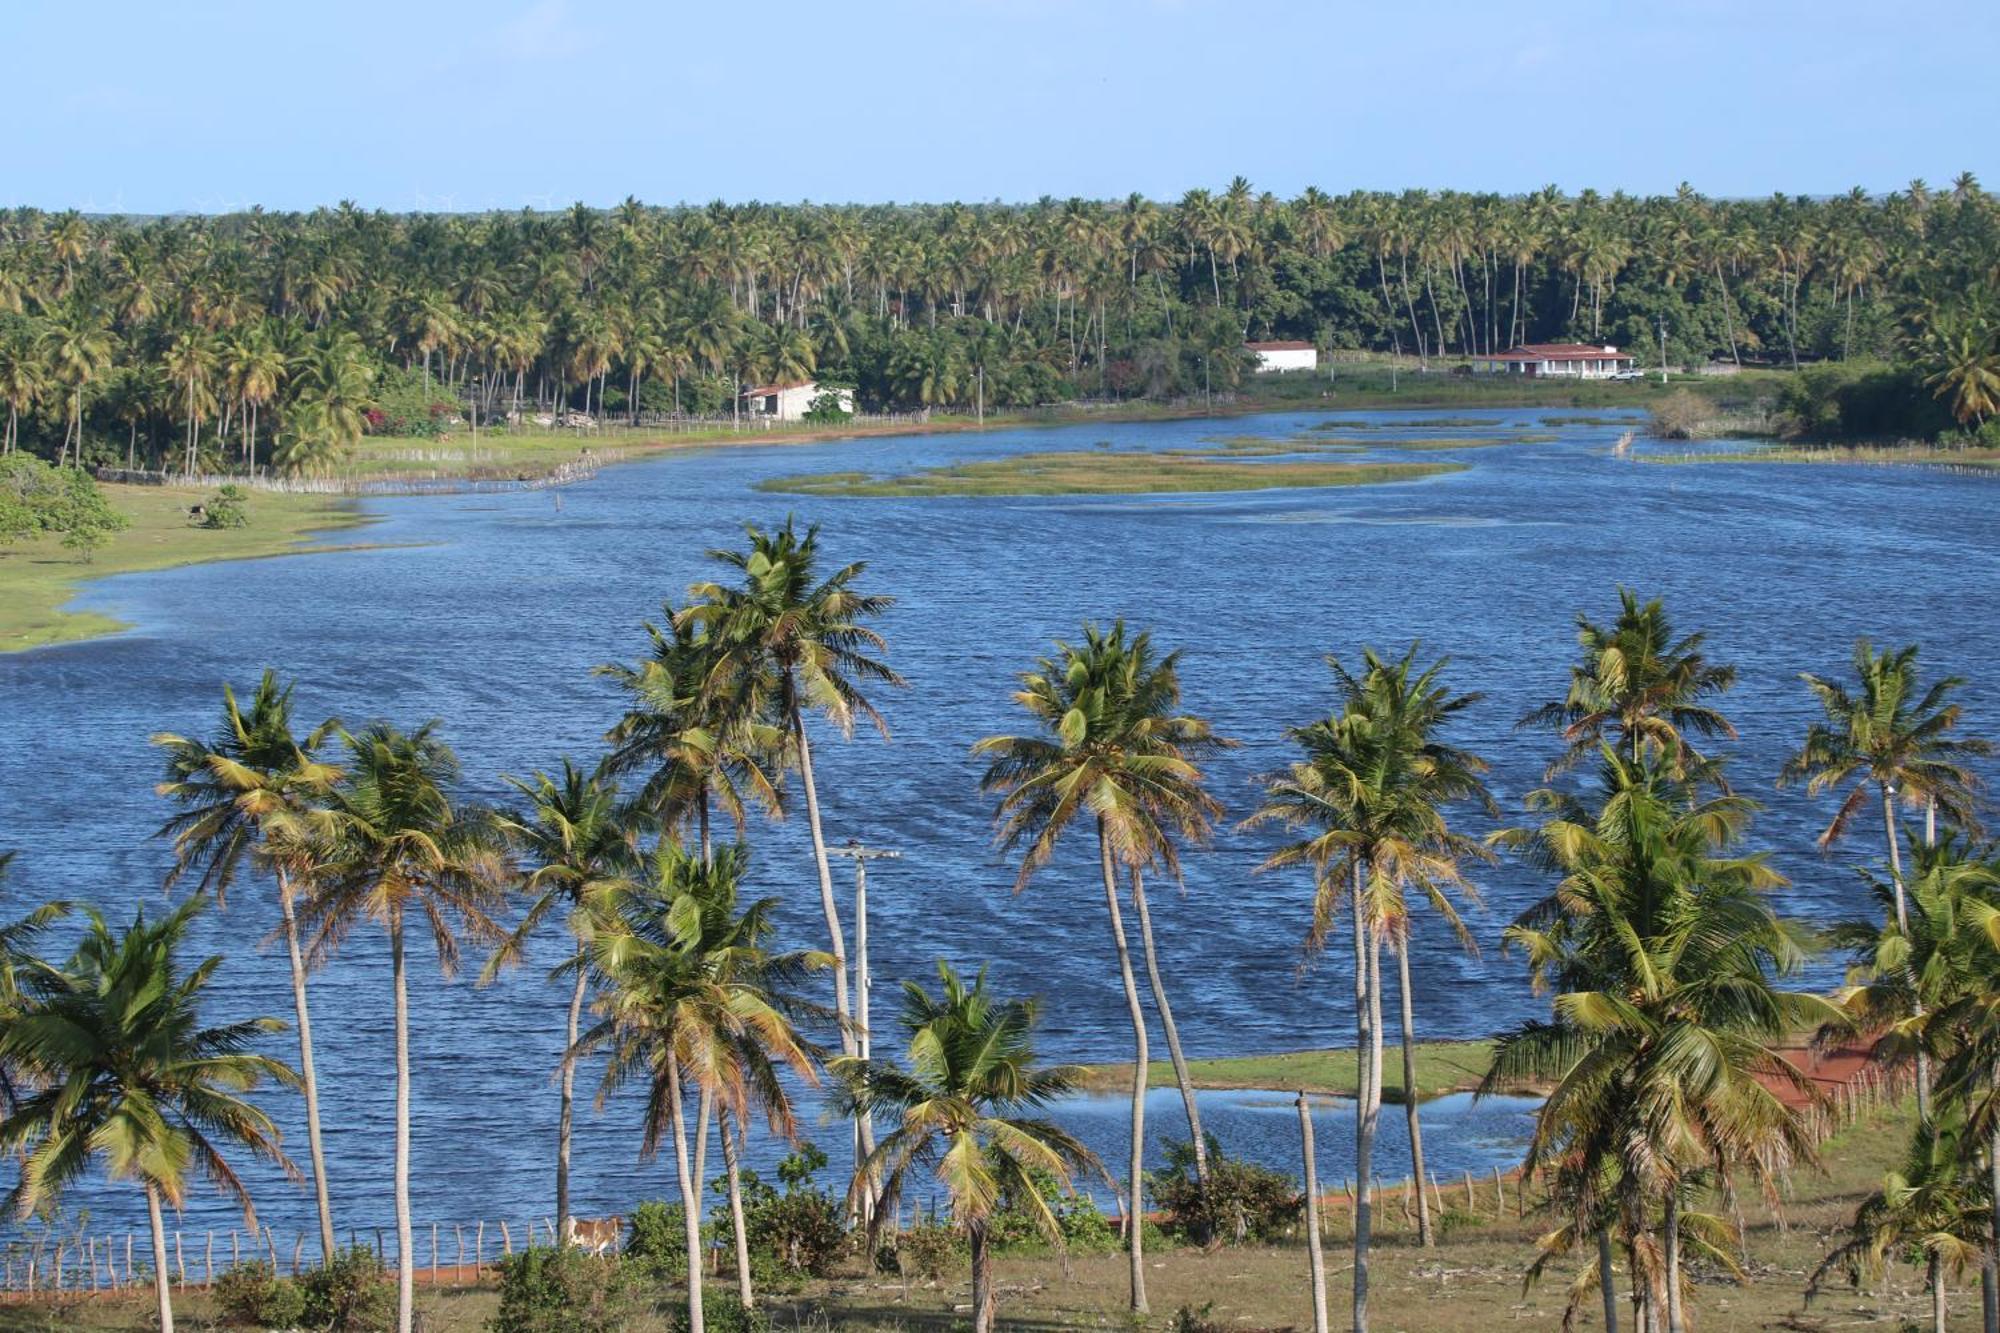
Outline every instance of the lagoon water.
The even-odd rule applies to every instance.
[[[1321,654],[1423,642],[1453,658],[1452,682],[1485,695],[1457,738],[1492,760],[1494,792],[1513,814],[1553,748],[1514,720],[1563,689],[1577,610],[1609,618],[1619,582],[1658,596],[1742,675],[1725,705],[1743,733],[1730,750],[1736,783],[1768,801],[1753,838],[1792,879],[1785,908],[1822,923],[1864,905],[1852,864],[1880,854],[1867,837],[1824,859],[1811,850],[1826,804],[1770,785],[1814,709],[1796,673],[1843,671],[1855,635],[1920,643],[1934,668],[1988,674],[1964,692],[1973,725],[2000,735],[1998,488],[1926,470],[1835,466],[1645,466],[1611,456],[1618,425],[1538,426],[1552,412],[1491,412],[1492,428],[1410,426],[1437,413],[1361,413],[1367,441],[1553,432],[1555,441],[1404,456],[1469,463],[1467,472],[1371,488],[1121,498],[811,499],[754,491],[761,478],[851,468],[878,472],[1034,450],[1185,448],[1212,434],[1288,436],[1323,414],[1021,430],[705,451],[620,468],[561,492],[368,500],[370,549],[125,576],[92,586],[81,602],[135,623],[127,635],[0,658],[3,844],[19,848],[5,914],[55,894],[124,914],[160,895],[153,731],[212,729],[221,682],[249,683],[266,664],[298,679],[302,715],[444,721],[476,798],[502,799],[498,777],[591,755],[619,702],[590,667],[641,652],[640,622],[709,569],[703,551],[738,541],[741,521],[820,521],[829,558],[868,560],[867,585],[901,599],[881,625],[910,690],[879,696],[894,735],[818,744],[828,834],[901,849],[870,877],[878,1026],[894,1011],[897,980],[926,977],[935,957],[989,967],[996,988],[1041,996],[1049,1056],[1120,1059],[1130,1043],[1089,849],[1079,840],[1019,896],[990,836],[969,743],[1020,723],[1008,697],[1015,673],[1087,617],[1124,616],[1185,651],[1185,699],[1245,745],[1212,765],[1212,786],[1238,818],[1254,803],[1253,777],[1289,758],[1281,733],[1331,702]],[[427,958],[416,972],[415,1187],[418,1225],[548,1214],[562,994],[542,978],[562,947],[551,935],[531,965],[488,990],[438,982]],[[1271,837],[1228,832],[1186,858],[1186,893],[1158,887],[1155,911],[1178,1020],[1194,1056],[1347,1042],[1352,998],[1337,962],[1300,967],[1311,894],[1301,875],[1251,873]],[[314,983],[315,1022],[336,1202],[344,1226],[389,1225],[390,1019],[386,949],[365,930]],[[1539,886],[1520,866],[1481,869],[1475,957],[1431,923],[1414,954],[1423,1035],[1479,1036],[1540,1011],[1497,933]],[[578,1117],[576,1211],[591,1216],[671,1193],[671,1165],[637,1163],[637,1106],[624,1095]],[[229,955],[216,989],[231,1014],[290,1014],[282,954],[264,943],[276,913],[248,883],[201,926],[204,944]],[[821,934],[802,820],[753,827],[755,890],[781,896],[786,942],[809,947]],[[1516,1103],[1436,1108],[1429,1152],[1441,1175],[1515,1161],[1526,1119]],[[1297,1120],[1287,1099],[1216,1094],[1211,1123],[1228,1149],[1292,1168]],[[262,1216],[284,1236],[310,1224],[309,1194],[255,1172]],[[1115,1161],[1124,1115],[1114,1099],[1084,1098],[1064,1113]],[[92,1182],[70,1204],[121,1224],[144,1216],[129,1190]],[[1351,1136],[1332,1123],[1320,1131],[1323,1178],[1341,1178]],[[234,1211],[198,1193],[184,1225],[230,1227]],[[291,1149],[304,1158],[302,1115],[293,1098],[273,1099]],[[1382,1175],[1402,1174],[1401,1116],[1389,1113]],[[1153,1129],[1184,1132],[1173,1098],[1154,1097]],[[838,1127],[809,1131],[840,1160]]]

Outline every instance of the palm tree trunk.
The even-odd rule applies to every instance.
[[[1147,1314],[1143,1252],[1143,1162],[1145,1097],[1149,1071],[1148,1036],[1120,911],[1112,854],[1104,821],[1100,816],[1097,827],[1101,872],[1110,925],[1135,1042],[1131,1104],[1131,1129],[1126,1227],[1130,1281],[1130,1308],[1134,1313]]]
[[[1143,872],[1135,865],[1131,871],[1132,890],[1152,996],[1163,1026],[1173,1068],[1189,1122],[1198,1183],[1205,1191],[1209,1181],[1209,1167],[1204,1133],[1201,1125],[1197,1098],[1158,966],[1148,904],[1143,887]]]
[[[149,1182],[144,1186],[151,1229],[158,1325],[160,1333],[174,1333],[175,1326],[172,1307],[165,1232],[159,1196],[155,1187]]]
[[[707,1182],[706,1171],[711,1119],[715,1104],[714,1095],[711,1089],[705,1087],[699,1092],[695,1132],[692,1146],[693,1170],[697,1199],[702,1195]]]
[[[1297,1101],[1301,1125],[1305,1193],[1304,1208],[1313,1313],[1313,1333],[1329,1333],[1326,1274],[1320,1225],[1319,1198],[1313,1125],[1305,1092],[1300,1090]]]
[[[1681,1283],[1680,1200],[1677,1188],[1670,1186],[1665,1205],[1664,1229],[1666,1304],[1668,1333],[1685,1333]]]
[[[587,977],[583,964],[583,950],[579,947],[577,959],[577,974],[567,1015],[566,1042],[560,1064],[558,1138],[555,1189],[559,1244],[566,1246],[573,1232],[570,1204],[570,1172],[573,1119],[575,1065],[573,1051],[579,1038],[580,1018],[586,993]]]
[[[336,1252],[317,1094],[317,1085],[306,986],[306,972],[299,937],[289,874],[281,869],[278,879],[282,924],[289,957],[300,1058],[300,1072],[307,1119],[307,1132],[322,1250],[322,1264],[330,1264]]]
[[[410,1085],[409,1018],[403,926],[400,914],[392,915],[389,925],[394,996],[395,1076],[394,1197],[398,1243],[398,1333],[412,1333],[414,1313],[414,1269],[410,1260],[414,1245],[409,1190],[410,1168]]]
[[[1907,937],[1909,925],[1904,879],[1893,793],[1885,783],[1881,788],[1882,806],[1898,929]],[[1915,1057],[1917,1111],[1921,1123],[1930,1120],[1930,1076],[1928,1055],[1920,1048]],[[1921,998],[1916,998],[1913,1005],[1916,1016],[1921,1017],[1925,1011]],[[1915,976],[1911,974],[1912,994],[1916,995]]]
[[[1368,1256],[1372,1227],[1373,1193],[1373,1125],[1365,1110],[1370,1103],[1371,1037],[1368,973],[1368,941],[1371,933],[1366,920],[1364,894],[1364,865],[1358,858],[1352,867],[1351,902],[1354,929],[1357,1081],[1356,1168],[1354,1223],[1354,1271],[1352,1301],[1352,1327],[1355,1333],[1367,1333]]]
[[[1928,1282],[1931,1296],[1933,1333],[1947,1333],[1947,1305],[1942,1256],[1934,1252],[1928,1261]]]
[[[993,1333],[996,1302],[992,1274],[992,1258],[985,1222],[976,1220],[968,1228],[971,1256],[973,1325],[974,1333]]]
[[[1604,1323],[1604,1333],[1617,1333],[1618,1321],[1618,1307],[1610,1230],[1608,1226],[1597,1232],[1598,1274]]]
[[[821,819],[810,744],[795,694],[789,705],[790,723],[797,741],[800,778],[805,794],[809,833],[813,850],[823,912],[830,939],[836,1017],[843,1056],[856,1055],[855,1038],[851,1017],[848,964],[844,933],[836,900]],[[857,1151],[856,1169],[861,1165]]]
[[[702,1263],[699,1202],[689,1160],[689,1147],[678,1060],[670,1051],[665,1061],[671,1129],[674,1142],[679,1187],[683,1209],[688,1290],[688,1333],[704,1333],[704,1316],[702,1292]]]
[[[1403,1092],[1412,1166],[1416,1188],[1420,1247],[1429,1248],[1435,1246],[1428,1197],[1425,1189],[1426,1173],[1419,1116],[1419,1092],[1414,1065],[1414,1021],[1411,976],[1408,953],[1410,941],[1406,928],[1396,948],[1399,975]]]
[[[745,1213],[742,1199],[738,1153],[735,1133],[736,1125],[725,1107],[719,1116],[723,1156],[725,1161],[740,1306],[746,1311],[754,1309],[754,1294]]]

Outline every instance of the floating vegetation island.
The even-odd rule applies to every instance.
[[[1256,463],[1197,456],[1135,453],[1050,452],[926,469],[892,478],[851,471],[781,477],[758,483],[759,490],[796,494],[855,498],[1047,495],[1110,495],[1189,492],[1219,492],[1371,485],[1409,481],[1464,470],[1461,464],[1305,461]]]

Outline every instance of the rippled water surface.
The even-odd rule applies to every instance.
[[[9,907],[56,894],[123,912],[159,892],[154,730],[211,729],[220,685],[273,665],[298,679],[303,713],[443,720],[477,797],[499,799],[498,776],[590,754],[618,704],[591,666],[641,651],[640,622],[708,568],[701,554],[791,510],[823,524],[831,558],[868,560],[867,585],[901,599],[881,625],[911,690],[879,697],[895,735],[818,745],[828,832],[902,850],[871,877],[878,1021],[903,977],[925,977],[935,956],[989,966],[998,989],[1041,995],[1048,1055],[1118,1059],[1130,1042],[1088,847],[1072,846],[1022,895],[995,854],[968,744],[1019,722],[1007,697],[1016,672],[1086,617],[1125,616],[1185,651],[1186,702],[1245,744],[1213,765],[1212,784],[1237,818],[1252,806],[1252,777],[1288,758],[1280,732],[1330,703],[1321,654],[1423,641],[1454,658],[1453,682],[1485,693],[1458,738],[1494,761],[1494,790],[1513,809],[1551,750],[1514,720],[1562,688],[1576,610],[1609,616],[1619,581],[1665,597],[1683,626],[1708,628],[1715,657],[1737,663],[1735,779],[1769,801],[1755,834],[1793,881],[1788,909],[1824,921],[1861,904],[1849,855],[1824,861],[1809,848],[1825,806],[1769,784],[1813,708],[1796,673],[1842,670],[1855,634],[1923,643],[1927,661],[1968,672],[2000,658],[1994,486],[1919,470],[1828,466],[1641,466],[1611,457],[1618,427],[1560,427],[1557,441],[1410,456],[1469,464],[1456,475],[1388,487],[1165,497],[827,500],[755,492],[757,480],[795,472],[899,469],[1039,449],[1187,447],[1214,433],[1286,435],[1319,417],[1275,416],[1227,422],[1108,425],[707,451],[621,468],[562,492],[367,501],[378,549],[123,576],[92,587],[82,602],[137,624],[113,639],[0,658],[5,844],[19,848]],[[551,936],[531,966],[484,991],[421,967],[416,980],[416,1208],[420,1222],[547,1215],[562,1000],[541,977],[561,949]],[[1252,875],[1266,838],[1230,832],[1187,858],[1186,894],[1155,893],[1165,966],[1190,1054],[1216,1055],[1341,1042],[1353,1031],[1339,968],[1298,969],[1310,895],[1296,874]],[[386,949],[364,931],[313,986],[334,1189],[344,1224],[389,1222],[391,1021]],[[1499,927],[1537,888],[1518,866],[1479,871],[1478,957],[1431,928],[1415,954],[1421,1031],[1438,1037],[1484,1034],[1537,1011],[1517,964],[1495,950]],[[672,1188],[668,1163],[637,1163],[636,1106],[624,1096],[579,1117],[577,1211],[611,1212]],[[276,914],[249,884],[202,927],[205,944],[229,954],[216,986],[229,1012],[289,1014],[282,954],[262,944]],[[812,946],[821,937],[802,822],[753,828],[755,889],[783,897],[786,940]],[[1440,1106],[1432,1155],[1447,1172],[1515,1152],[1518,1107],[1461,1115]],[[1226,1147],[1290,1167],[1296,1156],[1296,1113],[1236,1097],[1213,1116]],[[259,1205],[282,1234],[307,1223],[308,1196],[258,1174]],[[1066,1112],[1114,1157],[1123,1110],[1093,1098]],[[104,1218],[141,1217],[116,1188],[94,1184],[73,1200]],[[205,1195],[190,1202],[188,1226],[229,1225],[230,1212]],[[274,1100],[292,1149],[304,1157],[302,1116],[292,1100]],[[2000,712],[1990,679],[1965,691],[1974,719]],[[1344,1132],[1327,1127],[1322,1171],[1339,1175]],[[1493,413],[1496,433],[1534,427],[1538,412]],[[1369,414],[1375,447],[1396,437],[1396,414]],[[1152,1124],[1172,1134],[1179,1111],[1157,1099]],[[1382,1174],[1406,1170],[1392,1136]]]

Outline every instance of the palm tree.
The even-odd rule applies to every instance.
[[[505,779],[528,800],[526,809],[498,814],[495,827],[511,842],[524,867],[519,887],[531,900],[527,913],[482,969],[481,984],[489,983],[504,967],[521,959],[528,939],[553,912],[562,911],[575,946],[567,968],[574,973],[559,1074],[555,1217],[564,1244],[571,1234],[570,1169],[576,1048],[589,979],[586,957],[591,920],[588,901],[633,869],[637,836],[632,809],[620,803],[618,789],[602,767],[588,775],[565,758],[560,781],[538,771],[531,782],[509,776]]]
[[[1178,703],[1177,653],[1155,662],[1147,633],[1128,638],[1120,620],[1108,632],[1086,622],[1081,646],[1058,641],[1055,654],[1024,675],[1013,698],[1043,730],[1035,734],[988,736],[972,748],[990,760],[980,788],[1000,795],[996,814],[1000,846],[1023,849],[1017,892],[1048,862],[1060,840],[1081,814],[1092,818],[1097,835],[1099,870],[1135,1044],[1127,1211],[1131,1309],[1146,1310],[1142,1251],[1144,1096],[1149,1071],[1148,1038],[1118,898],[1117,866],[1136,873],[1157,860],[1177,868],[1172,834],[1195,840],[1205,838],[1220,805],[1203,788],[1195,758],[1223,745],[1205,721],[1173,711]],[[1184,1090],[1194,1141],[1203,1143],[1193,1096]],[[1143,902],[1143,883],[1134,877],[1135,904]]]
[[[1814,1272],[1806,1288],[1809,1300],[1828,1273],[1845,1267],[1857,1281],[1863,1274],[1879,1275],[1891,1259],[1913,1249],[1924,1257],[1934,1333],[1947,1333],[1947,1271],[1955,1275],[1982,1262],[1991,1245],[1993,1216],[1987,1191],[1966,1166],[1970,1156],[1961,1119],[1920,1122],[1904,1166],[1884,1175],[1881,1188],[1858,1205],[1847,1242],[1833,1250]]]
[[[443,973],[456,970],[460,932],[475,940],[498,942],[504,935],[487,913],[506,872],[488,820],[481,811],[455,806],[446,788],[458,777],[457,759],[430,722],[408,733],[378,722],[357,733],[339,732],[348,751],[347,778],[332,791],[326,818],[312,842],[321,848],[302,915],[317,925],[310,956],[328,957],[364,919],[382,925],[389,940],[394,1004],[395,1076],[394,1188],[398,1235],[398,1333],[411,1333],[414,1297],[414,1243],[409,1194],[410,1146],[410,1025],[405,948],[405,929],[412,916],[431,935]]]
[[[324,808],[340,772],[315,754],[338,724],[329,719],[298,739],[292,727],[292,688],[267,669],[244,710],[229,685],[223,688],[222,726],[212,741],[159,732],[151,742],[166,751],[166,777],[155,790],[183,807],[159,831],[173,840],[176,862],[168,877],[169,886],[185,874],[198,872],[201,890],[214,892],[218,907],[226,907],[229,887],[248,859],[273,872],[289,966],[323,1264],[332,1262],[336,1248],[322,1136],[306,979],[307,971],[296,911],[297,887],[313,873],[309,828]]]
[[[1676,766],[1691,772],[1704,763],[1689,735],[1735,737],[1734,729],[1721,713],[1704,701],[1729,690],[1735,679],[1734,667],[1710,664],[1703,651],[1704,633],[1677,636],[1659,598],[1641,604],[1633,591],[1620,587],[1620,615],[1610,628],[1599,626],[1580,613],[1576,618],[1583,658],[1571,669],[1571,683],[1565,698],[1531,711],[1519,724],[1558,730],[1567,746],[1548,769],[1550,779],[1596,751],[1603,740],[1610,739],[1621,753],[1636,758],[1648,749],[1673,756]]]
[[[1462,875],[1461,862],[1489,856],[1481,844],[1449,829],[1443,807],[1469,799],[1490,813],[1497,810],[1480,777],[1488,765],[1476,755],[1443,742],[1437,733],[1481,696],[1454,696],[1443,683],[1444,658],[1417,672],[1418,643],[1392,662],[1365,648],[1359,677],[1329,656],[1342,702],[1341,711],[1292,733],[1306,757],[1267,785],[1267,801],[1249,822],[1278,822],[1309,835],[1271,854],[1264,868],[1307,863],[1318,872],[1313,947],[1317,948],[1338,912],[1343,886],[1363,889],[1355,904],[1367,917],[1368,930],[1393,942],[1398,964],[1405,1110],[1416,1180],[1425,1179],[1414,1056],[1414,1009],[1410,967],[1410,894],[1422,896],[1468,948],[1474,946],[1450,895],[1478,896]],[[1378,1060],[1380,994],[1369,994],[1370,1062]],[[1432,1245],[1428,1200],[1418,1199],[1419,1243]],[[1379,1115],[1379,1067],[1370,1068],[1372,1096]],[[1381,939],[1371,940],[1370,987],[1375,986],[1372,953]]]
[[[1524,912],[1506,932],[1508,947],[1524,952],[1536,989],[1556,991],[1553,1021],[1530,1021],[1500,1039],[1482,1091],[1542,1080],[1555,1086],[1538,1117],[1523,1170],[1548,1172],[1551,1191],[1578,1233],[1602,1232],[1615,1221],[1625,1233],[1642,1329],[1663,1305],[1668,1333],[1684,1328],[1682,1254],[1690,1192],[1745,1170],[1768,1189],[1776,1174],[1813,1153],[1806,1120],[1772,1090],[1789,1086],[1811,1104],[1820,1094],[1776,1049],[1800,1030],[1847,1026],[1843,1013],[1824,997],[1777,986],[1805,960],[1804,932],[1774,915],[1766,896],[1785,882],[1756,855],[1735,854],[1755,804],[1730,792],[1707,795],[1664,753],[1628,759],[1605,745],[1596,784],[1602,803],[1591,809],[1570,795],[1540,791],[1531,802],[1550,816],[1537,828],[1505,830],[1495,838],[1556,878],[1553,893]]]
[[[28,328],[19,328],[0,338],[0,400],[8,405],[8,419],[4,439],[4,453],[12,453],[17,445],[19,416],[32,410],[46,388],[49,376],[48,362],[43,344]]]
[[[934,997],[916,982],[906,982],[900,1023],[909,1036],[905,1068],[891,1061],[840,1058],[833,1066],[854,1109],[895,1116],[898,1127],[883,1137],[868,1165],[881,1171],[888,1195],[895,1198],[911,1168],[930,1168],[950,1197],[954,1223],[966,1233],[971,1249],[974,1333],[991,1333],[997,1308],[990,1225],[1004,1197],[1027,1207],[1031,1219],[1053,1244],[1061,1245],[1061,1232],[1036,1178],[1049,1175],[1067,1189],[1074,1171],[1103,1170],[1092,1153],[1070,1134],[1037,1114],[1075,1087],[1079,1071],[1070,1067],[1043,1068],[1036,1063],[1032,1040],[1038,1011],[1031,1001],[998,1001],[987,992],[983,970],[970,986],[946,962],[939,960],[940,994]]]
[[[783,526],[769,532],[747,524],[748,551],[711,550],[710,556],[742,576],[737,586],[702,583],[689,589],[693,603],[676,615],[676,625],[697,627],[710,636],[718,650],[704,695],[712,699],[749,701],[766,691],[804,789],[808,828],[833,963],[835,1011],[843,1054],[855,1053],[845,937],[832,880],[805,717],[808,709],[831,721],[844,736],[851,736],[857,716],[871,720],[886,738],[887,725],[861,688],[869,683],[903,686],[903,678],[873,655],[886,647],[880,634],[864,622],[892,607],[894,598],[860,591],[855,585],[867,568],[864,562],[851,563],[821,578],[817,525],[800,534],[789,516]],[[857,1162],[873,1145],[857,1140]],[[751,717],[762,709],[745,705]]]
[[[84,389],[112,366],[114,337],[95,314],[72,305],[52,312],[42,327],[51,378],[70,390],[70,413],[61,453],[56,461],[62,465],[73,440],[79,467],[83,446],[81,399]]]
[[[59,899],[43,903],[18,920],[0,926],[0,1030],[20,1013],[22,1001],[21,977],[35,962],[33,947],[51,924],[70,913],[70,904]],[[4,1057],[0,1055],[0,1118],[11,1115],[18,1104],[22,1081],[17,1072]],[[0,853],[0,886],[3,886],[15,853]]]
[[[59,1198],[101,1155],[113,1179],[136,1181],[145,1194],[150,1222],[159,1329],[172,1333],[174,1322],[162,1205],[182,1206],[190,1166],[242,1205],[253,1230],[256,1216],[247,1189],[224,1155],[224,1147],[241,1147],[292,1172],[269,1115],[242,1096],[266,1079],[290,1085],[297,1080],[286,1066],[249,1048],[284,1025],[268,1017],[204,1027],[201,1004],[222,958],[214,955],[190,970],[179,964],[187,928],[205,900],[195,896],[158,922],[148,922],[142,909],[124,932],[114,932],[95,911],[86,910],[86,931],[67,965],[33,964],[22,977],[25,1004],[0,1035],[0,1057],[26,1073],[36,1087],[0,1126],[0,1149],[21,1155],[20,1177],[5,1201],[9,1213],[20,1218]]]
[[[765,898],[738,909],[738,891],[748,859],[742,846],[721,849],[709,864],[670,841],[661,842],[644,881],[626,881],[593,902],[589,963],[606,981],[597,1004],[602,1019],[579,1040],[578,1049],[608,1048],[604,1093],[635,1077],[645,1079],[648,1092],[641,1151],[650,1158],[665,1134],[671,1134],[685,1223],[690,1333],[703,1333],[700,1182],[691,1164],[683,1093],[688,1081],[741,1122],[760,1110],[775,1133],[792,1136],[792,1110],[779,1075],[781,1068],[810,1084],[817,1083],[816,1050],[799,1035],[792,1016],[807,1010],[789,991],[804,970],[825,963],[825,955],[767,953],[777,899]],[[731,1200],[740,1260],[745,1251],[741,1205]],[[739,1280],[747,1297],[747,1268],[739,1263]],[[734,1156],[726,1128],[725,1153]]]

